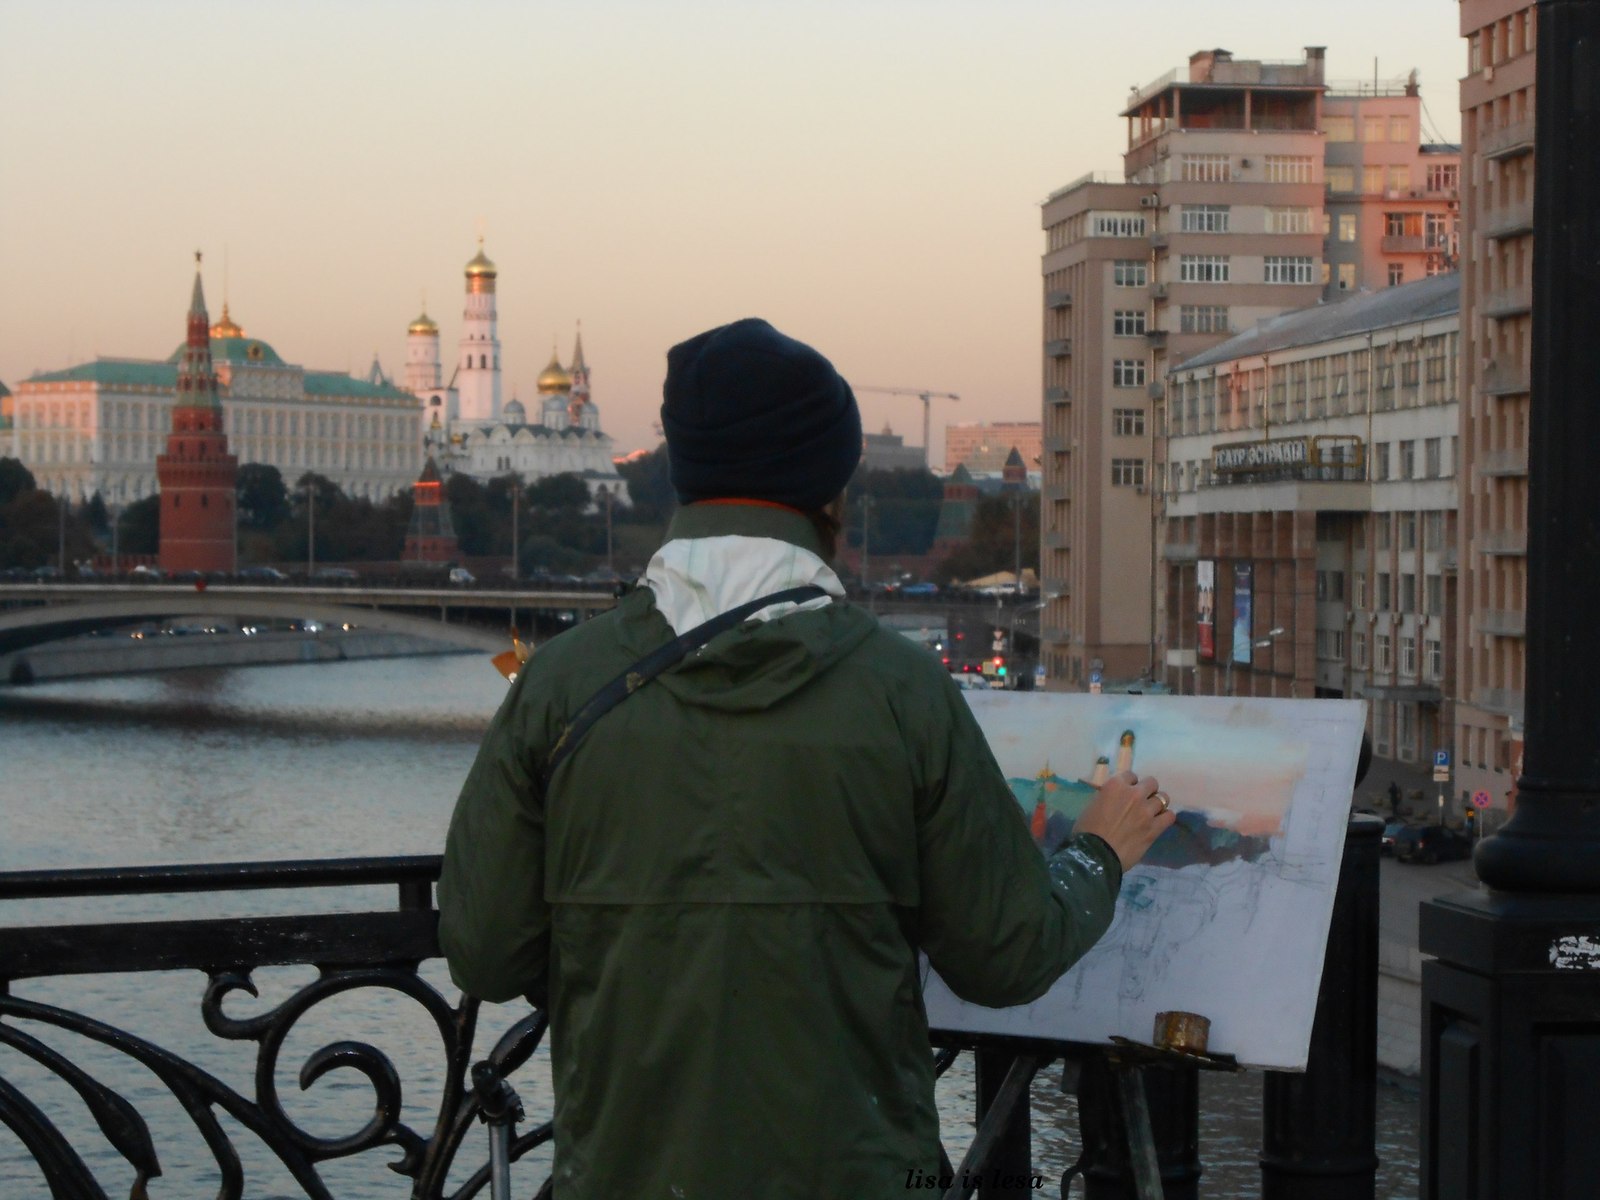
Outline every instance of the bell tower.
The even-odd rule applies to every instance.
[[[456,374],[459,419],[471,422],[483,422],[499,418],[501,410],[500,346],[497,330],[496,294],[497,267],[484,253],[480,237],[478,252],[465,267],[465,303]]]
[[[237,458],[229,452],[210,347],[211,328],[203,294],[198,251],[184,353],[178,370],[176,398],[165,453],[157,456],[157,475],[160,498],[159,563],[164,571],[234,571],[236,564],[235,510]]]

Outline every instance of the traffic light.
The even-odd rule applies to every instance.
[[[1006,665],[1003,657],[997,655],[994,659],[995,667],[997,676],[1002,678],[1006,677],[1007,671]]]

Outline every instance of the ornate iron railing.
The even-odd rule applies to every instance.
[[[221,1176],[218,1197],[235,1200],[245,1194],[248,1168],[218,1114],[237,1122],[289,1173],[307,1198],[332,1200],[336,1194],[323,1174],[324,1165],[388,1146],[399,1152],[388,1167],[412,1180],[411,1195],[419,1200],[464,1200],[481,1192],[491,1177],[487,1142],[468,1137],[482,1110],[472,1079],[481,1004],[464,995],[452,1000],[418,973],[422,962],[440,955],[432,895],[441,859],[431,856],[0,873],[0,901],[389,885],[399,888],[396,908],[376,911],[0,927],[0,1043],[76,1094],[104,1142],[126,1166],[131,1200],[145,1200],[147,1182],[162,1175],[161,1146],[125,1081],[110,1082],[48,1043],[47,1029],[95,1042],[155,1076],[192,1123]],[[337,1069],[357,1072],[371,1089],[372,1114],[355,1133],[322,1137],[286,1112],[276,1083],[285,1043],[303,1017],[334,997],[367,990],[389,993],[420,1005],[441,1039],[445,1060],[443,1087],[431,1128],[420,1129],[402,1119],[402,1077],[391,1057],[369,1042],[335,1039],[315,1050],[299,1065],[298,1082],[306,1090]],[[254,1044],[251,1095],[236,1089],[183,1054],[89,1015],[11,994],[15,982],[50,977],[195,969],[207,976],[199,1006],[205,1028],[218,1039]],[[22,1086],[0,1075],[0,1118],[32,1157],[56,1200],[102,1200],[111,1194],[81,1154],[88,1124],[63,1128]],[[317,976],[265,1011],[244,1018],[229,1015],[227,1001],[236,992],[258,996],[255,971],[292,964],[315,965]],[[484,1057],[502,1080],[529,1061],[546,1032],[545,1015],[535,1009],[510,1025]],[[512,1163],[551,1141],[552,1123],[546,1119],[518,1134],[510,1144]],[[951,1046],[935,1053],[935,1073],[947,1071],[961,1049]],[[1000,1126],[1009,1113],[995,1110],[988,1125]]]

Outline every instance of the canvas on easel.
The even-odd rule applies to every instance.
[[[1123,880],[1112,929],[1048,994],[1028,1005],[993,1010],[959,1000],[926,968],[923,988],[933,1028],[1096,1043],[1116,1035],[1148,1043],[1156,1013],[1173,1009],[1202,1014],[1211,1020],[1210,1049],[1254,1066],[1292,1070],[1305,1066],[1366,711],[1361,701],[1131,696],[997,692],[969,694],[970,704],[1033,832],[1042,846],[1058,843],[1106,776],[1124,769],[1159,779],[1179,818]]]

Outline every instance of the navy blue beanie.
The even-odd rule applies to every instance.
[[[762,319],[748,318],[697,335],[669,349],[661,415],[667,444],[671,480],[681,504],[716,498],[764,499],[809,512],[821,509],[844,490],[862,454],[862,427],[854,393],[826,358],[809,346],[782,334]]]

